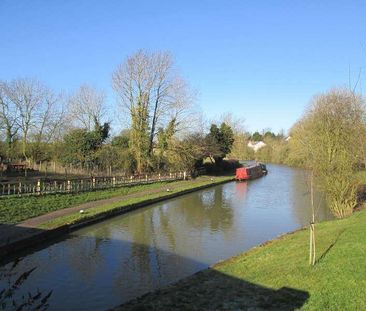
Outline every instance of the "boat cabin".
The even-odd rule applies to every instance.
[[[236,170],[236,174],[235,179],[239,181],[255,179],[256,178],[258,178],[264,175],[265,174],[263,170],[261,165],[257,164],[247,167],[239,168]]]

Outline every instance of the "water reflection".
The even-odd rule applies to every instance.
[[[178,200],[175,200],[171,207],[175,206],[173,211],[181,216],[179,222],[184,221],[185,228],[186,227],[197,230],[207,229],[212,232],[223,231],[229,230],[233,222],[233,211],[230,205],[230,201],[223,186],[200,192],[195,195],[190,195],[183,197]]]
[[[300,226],[307,226],[311,220],[312,216],[310,197],[310,172],[299,169],[291,169],[290,173],[292,177],[292,184],[297,186],[292,187],[292,200],[296,206],[292,211],[297,221]],[[316,222],[326,219],[332,219],[333,217],[329,210],[326,207],[326,202],[324,194],[320,193],[315,190],[314,193],[315,218]]]
[[[218,261],[232,256],[253,246],[287,232],[308,224],[310,215],[309,195],[304,171],[280,166],[270,165],[268,175],[260,179],[246,183],[230,183],[186,195],[90,226],[74,232],[56,243],[25,257],[19,268],[25,270],[36,265],[40,268],[31,276],[32,282],[45,291],[52,288],[54,292],[50,300],[51,309],[86,310],[97,310],[115,306],[127,300],[196,272]],[[318,218],[323,219],[329,217],[322,204]]]
[[[239,182],[235,184],[235,193],[234,193],[237,200],[244,200],[247,192],[247,182]]]

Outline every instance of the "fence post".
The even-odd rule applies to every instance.
[[[69,180],[67,180],[67,192],[70,193],[71,191],[71,181]]]
[[[112,182],[114,188],[116,185],[116,178],[115,176],[112,178]]]
[[[39,196],[41,193],[41,183],[40,179],[38,179],[37,184],[36,191]]]
[[[184,171],[183,174],[183,180],[186,180],[186,171]]]
[[[19,187],[18,194],[21,195],[22,191],[22,184],[23,183],[19,182]]]
[[[95,189],[95,185],[96,181],[94,176],[92,179],[92,188]]]

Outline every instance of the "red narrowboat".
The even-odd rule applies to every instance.
[[[241,181],[255,179],[267,174],[267,170],[265,165],[263,164],[255,164],[250,166],[236,169],[236,174],[235,178],[237,181]]]

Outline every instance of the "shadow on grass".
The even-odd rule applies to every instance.
[[[345,228],[344,230],[343,230],[338,234],[336,238],[328,247],[316,261],[315,264],[316,264],[322,261],[326,256],[332,249],[336,244],[341,236],[346,230]]]
[[[302,307],[309,297],[307,292],[285,287],[278,290],[271,289],[236,278],[222,273],[212,269],[207,269],[167,287],[145,295],[124,304],[114,310],[148,311],[154,310],[214,310],[294,310]]]

